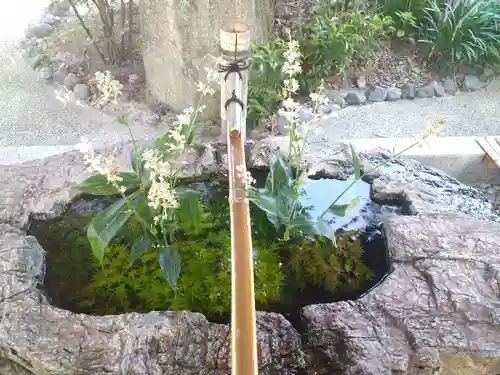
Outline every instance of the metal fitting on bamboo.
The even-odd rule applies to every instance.
[[[249,56],[251,35],[249,27],[246,23],[238,19],[233,18],[226,22],[220,30],[220,46],[222,62],[220,66],[222,72],[221,89],[221,141],[228,142],[227,136],[229,133],[227,128],[229,123],[232,128],[237,128],[242,134],[244,143],[246,139],[247,96],[248,90],[248,62]],[[237,98],[240,102],[241,111],[231,111],[234,118],[228,119],[228,101]]]
[[[249,203],[245,189],[246,183],[245,146],[246,126],[246,110],[248,83],[248,57],[250,41],[250,29],[244,22],[232,19],[221,30],[221,45],[224,61],[219,67],[222,73],[221,90],[221,112],[223,135],[227,137],[230,193],[229,198],[231,221],[232,266],[232,309],[231,313],[232,345],[232,362],[231,367],[233,375],[258,375],[258,360],[257,353],[254,290],[253,258],[249,209]]]

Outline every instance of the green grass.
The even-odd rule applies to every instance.
[[[458,65],[475,66],[494,65],[500,61],[500,2],[488,0],[465,0],[440,2],[435,0],[430,0],[424,11],[424,18],[421,22],[420,31],[422,36],[421,41],[426,44],[428,59],[432,62],[442,63],[453,66]]]

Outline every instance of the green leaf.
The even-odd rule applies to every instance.
[[[119,116],[117,120],[118,120],[118,124],[119,122],[120,124],[128,126],[128,121],[127,117],[124,116],[124,115],[120,115],[122,116]]]
[[[352,199],[350,203],[349,204],[341,205],[331,205],[327,210],[338,216],[345,216],[346,214],[360,203],[360,197],[359,197]]]
[[[355,151],[351,143],[350,147],[352,155],[352,161],[355,173],[355,178],[357,179],[361,178],[361,167],[360,162],[358,156]]]
[[[331,240],[335,245],[335,232],[334,230],[328,221],[322,218],[317,218],[315,228],[314,228],[317,235],[325,237]]]
[[[132,213],[128,208],[124,199],[122,198],[95,216],[87,230],[87,234],[94,256],[102,263],[105,249],[111,240],[113,239],[130,217]]]
[[[266,189],[274,195],[277,195],[282,187],[285,186],[290,187],[293,183],[293,174],[291,168],[283,154],[278,154],[273,157],[270,166],[270,170],[268,176],[267,176],[265,185]]]
[[[139,236],[134,242],[131,249],[131,264],[135,263],[135,261],[141,257],[150,246],[150,242],[148,238],[143,236]]]
[[[163,275],[175,291],[177,286],[177,282],[180,272],[180,264],[181,260],[180,255],[176,248],[171,245],[160,247],[159,254],[159,262]]]
[[[119,193],[113,185],[109,184],[105,176],[101,175],[96,175],[88,178],[83,182],[74,188],[79,192],[94,195],[113,195]],[[123,179],[119,183],[120,186],[124,186],[127,190],[132,189],[137,187],[139,183],[136,173],[121,172],[119,176]]]
[[[135,210],[134,214],[143,227],[148,228],[152,235],[156,235],[156,230],[154,224],[154,217],[148,204],[147,196],[141,191],[136,191],[131,197]],[[155,238],[150,238],[151,242]]]
[[[308,234],[309,234],[313,231],[315,224],[314,219],[313,221],[311,217],[305,215],[302,215],[298,216],[294,216],[291,220],[288,226],[288,228],[289,232],[293,233],[294,232],[302,232]]]
[[[213,222],[204,208],[203,204],[200,201],[199,195],[193,191],[186,191],[179,197],[179,207],[176,213],[176,215],[179,221],[179,227],[190,234],[199,235],[206,229],[211,228],[214,226]]]
[[[403,30],[398,30],[396,35],[397,35],[398,38],[400,38],[404,36],[405,35],[405,31]]]
[[[270,221],[276,226],[278,225],[277,217],[280,217],[280,212],[279,207],[281,206],[275,197],[269,194],[269,192],[265,189],[253,189],[249,190],[249,194],[250,192],[248,199],[267,214]],[[281,217],[285,216],[282,213]]]
[[[151,180],[150,182],[149,175],[147,172],[144,167],[144,162],[141,157],[141,155],[139,151],[132,150],[131,153],[131,159],[132,167],[135,173],[137,174],[138,178],[142,184],[143,185],[147,187],[150,186]]]

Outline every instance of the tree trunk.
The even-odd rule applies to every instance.
[[[214,67],[216,58],[220,55],[218,43],[220,28],[226,18],[240,14],[245,17],[251,28],[253,39],[260,42],[265,40],[270,34],[274,15],[272,0],[191,0],[143,0],[140,4],[142,31],[144,41],[143,55],[146,73],[146,80],[151,101],[165,103],[171,110],[180,111],[191,106],[195,106],[198,98],[197,83],[206,81],[204,67]],[[218,119],[220,108],[220,100],[216,94],[214,100],[207,104],[203,119]]]

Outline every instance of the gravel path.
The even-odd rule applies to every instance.
[[[114,118],[87,106],[69,104],[65,106],[56,99],[54,91],[56,87],[40,81],[23,60],[16,48],[23,36],[25,27],[40,14],[47,0],[19,0],[15,2],[7,2],[0,15],[0,165],[61,152],[73,148],[82,136],[86,136],[98,145],[128,138],[127,129],[116,122]],[[429,99],[404,100],[349,107],[339,112],[339,117],[329,116],[322,120],[321,142],[327,142],[349,138],[392,137],[408,137],[419,134],[434,119],[443,119],[446,124],[441,136],[500,135],[500,81],[495,81],[485,89],[472,93],[461,93],[453,97]],[[142,125],[137,125],[133,132],[143,138],[150,138],[158,134],[158,130]]]
[[[128,139],[128,130],[122,125],[118,124],[115,118],[104,114],[90,107],[68,103],[65,107],[57,98],[54,92],[56,86],[37,80],[37,74],[26,64],[17,48],[23,37],[24,30],[31,21],[40,15],[46,1],[42,0],[19,0],[15,2],[6,2],[7,10],[3,9],[0,15],[0,165],[31,159],[65,151],[74,147],[82,136],[86,136],[98,145],[123,139]],[[156,131],[150,127],[142,126],[133,130],[141,138],[149,138],[155,135]]]
[[[348,107],[339,112],[339,119],[331,116],[322,120],[322,124],[327,141],[340,139],[357,138],[388,137],[409,137],[420,134],[433,120],[440,119],[444,120],[445,127],[439,135],[444,136],[473,136],[500,135],[500,81],[495,81],[480,91],[468,93],[464,92],[460,93],[455,96],[448,96],[441,98],[406,100],[368,104],[368,105]]]

